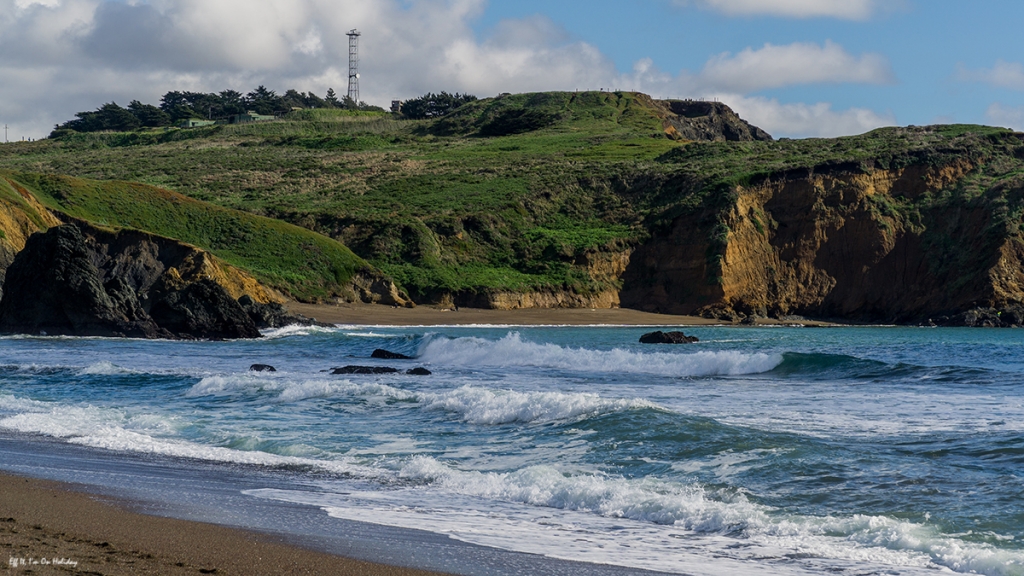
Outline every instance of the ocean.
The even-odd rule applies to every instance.
[[[643,327],[414,327],[340,326],[333,328],[292,327],[268,331],[256,341],[180,342],[90,338],[10,337],[0,339],[0,470],[85,483],[104,493],[148,499],[153,512],[248,527],[263,526],[324,549],[346,541],[344,554],[380,558],[373,534],[386,535],[394,562],[474,574],[513,573],[513,562],[528,556],[533,573],[596,573],[660,572],[678,574],[933,574],[938,571],[1024,576],[1024,338],[1019,330],[894,327],[685,327],[701,341],[690,345],[639,345]],[[491,565],[412,554],[425,544],[484,553]],[[331,375],[330,368],[354,364],[401,368],[399,374]],[[371,360],[376,347],[411,355],[413,360]],[[351,548],[356,526],[369,531],[364,548]],[[277,372],[250,372],[253,363],[271,364]],[[428,377],[403,373],[412,367],[426,367]]]

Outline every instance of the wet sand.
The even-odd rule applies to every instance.
[[[317,305],[289,302],[285,306],[292,313],[301,314],[325,323],[343,324],[404,326],[477,325],[615,325],[664,327],[669,326],[700,326],[730,324],[722,321],[693,316],[658,314],[629,309],[569,309],[565,308],[500,310],[469,308],[454,309],[423,305],[412,308],[394,308],[390,306],[366,304]],[[808,320],[783,321],[765,318],[758,318],[755,325],[804,325],[813,326],[834,325],[827,322]]]
[[[468,325],[479,324],[502,325],[626,325],[649,326],[688,326],[720,324],[721,322],[698,317],[656,314],[627,309],[533,309],[499,310],[468,308],[454,309],[423,305],[412,308],[394,308],[390,306],[367,304],[316,305],[290,302],[286,306],[289,311],[310,317],[322,322],[337,324],[384,325]]]
[[[273,536],[209,524],[145,515],[130,511],[126,504],[80,492],[72,485],[0,473],[0,565],[9,574],[99,574],[115,576],[143,574],[162,575],[210,574],[227,575],[326,575],[425,576],[438,573],[375,564],[307,550],[290,545]]]

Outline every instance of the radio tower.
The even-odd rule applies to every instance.
[[[349,65],[348,88],[348,97],[354,104],[358,104],[359,100],[359,80],[358,65],[359,61],[358,50],[358,40],[361,34],[356,29],[352,29],[347,34],[349,41]]]

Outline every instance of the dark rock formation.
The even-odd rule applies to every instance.
[[[421,367],[416,367],[406,371],[406,374],[413,375],[431,375],[431,372],[425,368]]]
[[[922,324],[936,326],[965,327],[996,327],[1000,328],[1024,326],[1024,305],[1013,305],[1002,309],[990,308],[992,307],[970,309],[961,313],[947,316],[940,316],[930,319]]]
[[[400,353],[392,352],[387,350],[381,349],[376,349],[371,353],[371,358],[382,359],[407,360],[412,359],[411,357]]]
[[[655,101],[665,112],[663,120],[666,126],[666,132],[674,138],[697,141],[771,141],[772,137],[765,131],[744,121],[729,107],[723,103],[691,100],[668,100],[666,101]]]
[[[270,365],[266,364],[253,364],[249,367],[249,371],[264,372],[276,372],[276,368]]]
[[[660,331],[643,334],[640,338],[638,342],[648,344],[684,344],[698,342],[698,337],[686,336],[683,332],[677,331],[664,332]]]
[[[0,332],[9,333],[92,336],[171,337],[170,333],[161,329],[145,314],[134,290],[130,289],[125,278],[111,278],[105,285],[82,233],[77,226],[58,226],[43,234],[34,234],[8,268],[5,280],[3,298],[0,302]]]
[[[266,303],[258,302],[248,295],[243,295],[238,300],[239,304],[253,322],[258,329],[271,328],[279,328],[284,326],[293,325],[311,326],[316,325],[329,326],[299,314],[288,314],[282,304],[274,302]]]
[[[389,367],[369,366],[348,365],[343,367],[336,367],[331,370],[331,374],[339,375],[340,374],[386,374],[398,372],[398,369]]]
[[[168,291],[151,306],[150,316],[158,325],[183,338],[189,337],[218,339],[225,338],[257,338],[261,336],[255,325],[236,300],[232,299],[225,289],[211,280],[203,279],[177,290]]]
[[[105,231],[80,222],[50,228],[47,232],[32,235],[7,270],[0,308],[0,333],[163,338],[254,338],[260,336],[253,321],[223,287],[212,280],[195,275],[191,281],[185,280],[179,270],[202,270],[205,253],[193,247],[171,240],[136,231]]]

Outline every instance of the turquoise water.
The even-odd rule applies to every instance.
[[[156,453],[190,462],[243,463],[288,474],[294,488],[246,489],[247,496],[309,505],[309,514],[429,530],[466,542],[562,558],[692,574],[814,574],[825,570],[853,574],[925,574],[938,569],[986,574],[1024,574],[1024,339],[1018,330],[895,328],[685,328],[702,342],[685,346],[639,345],[640,327],[379,327],[350,326],[333,329],[282,329],[247,342],[176,342],[57,338],[0,339],[0,427],[123,454],[126,460]],[[324,370],[348,364],[428,367],[433,375],[333,376]],[[411,362],[370,360],[375,347],[416,356]],[[251,373],[246,369],[254,362],[274,364],[278,373]]]

